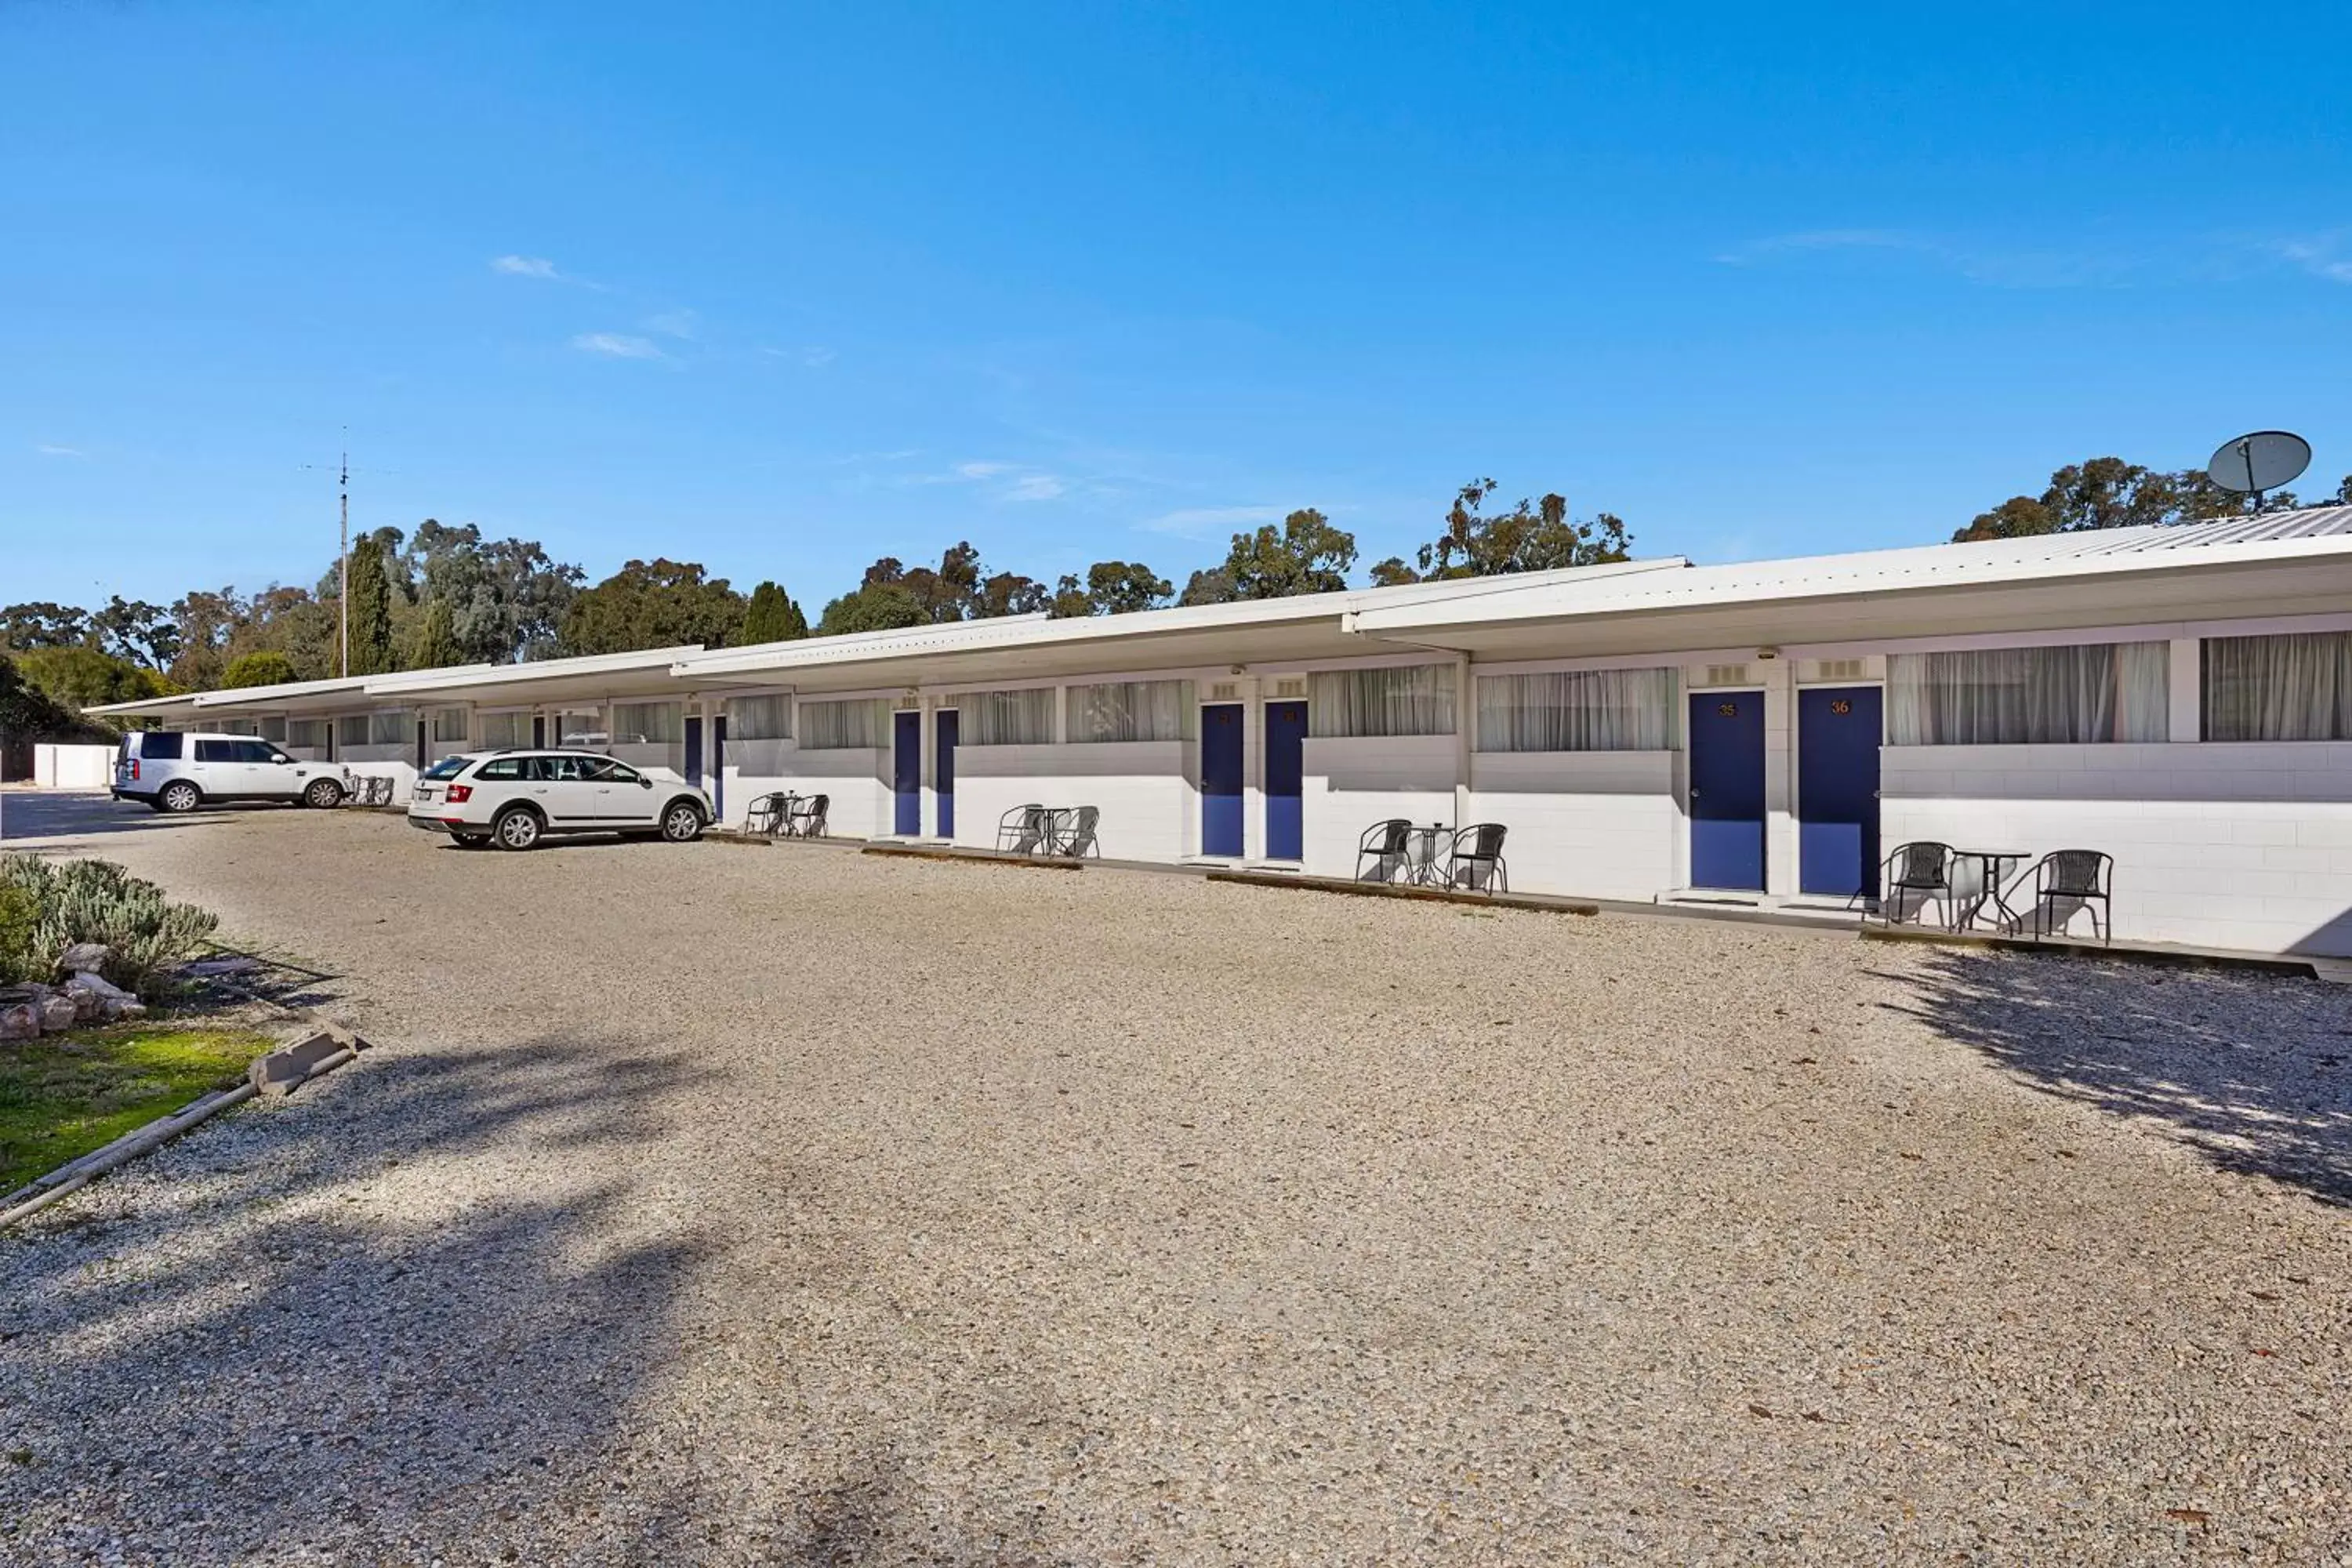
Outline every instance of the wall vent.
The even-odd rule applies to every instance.
[[[1238,682],[1226,681],[1211,684],[1209,695],[1210,700],[1223,702],[1237,700],[1239,693]]]
[[[1707,666],[1705,684],[1710,686],[1741,686],[1749,684],[1748,668],[1745,664],[1726,664]]]
[[[1866,678],[1866,661],[1860,658],[1820,660],[1817,664],[1817,679],[1823,681],[1859,681]]]
[[[1282,678],[1275,683],[1275,696],[1278,699],[1298,699],[1307,697],[1307,682],[1304,677]]]
[[[898,702],[898,708],[900,711],[919,710],[921,704],[919,696],[908,695],[900,697]]]

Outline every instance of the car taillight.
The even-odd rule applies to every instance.
[[[460,784],[453,784],[448,787],[445,797],[447,804],[454,805],[467,804],[470,799],[471,792],[470,786]]]
[[[140,778],[140,766],[139,760],[134,757],[129,760],[129,778],[134,782]]]

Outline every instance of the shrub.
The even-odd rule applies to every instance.
[[[40,908],[31,893],[24,889],[0,881],[0,984],[38,978],[34,949]]]
[[[0,887],[28,894],[38,913],[28,949],[37,978],[48,979],[61,952],[76,943],[96,942],[113,950],[103,978],[132,991],[151,992],[165,964],[194,955],[219,923],[216,916],[194,905],[170,900],[157,884],[132,877],[117,863],[88,859],[58,862],[21,854],[0,858]]]

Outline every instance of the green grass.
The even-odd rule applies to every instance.
[[[244,1030],[180,1026],[167,1021],[83,1029],[34,1042],[0,1045],[0,1194],[5,1194],[139,1126],[181,1108],[209,1089],[231,1087],[242,1079],[251,1058],[275,1047],[274,1039]]]

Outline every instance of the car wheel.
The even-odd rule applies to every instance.
[[[541,836],[542,825],[538,816],[528,808],[515,807],[504,812],[494,824],[493,834],[498,846],[503,850],[522,851],[534,847]]]
[[[492,841],[488,836],[478,833],[452,834],[452,840],[459,849],[478,850],[487,847]]]
[[[682,801],[672,804],[665,812],[660,833],[665,840],[675,843],[689,842],[698,838],[703,829],[703,819],[699,809],[689,802]]]
[[[173,814],[184,814],[194,811],[202,805],[202,791],[192,782],[181,780],[165,784],[157,798],[158,808]]]
[[[301,798],[304,805],[311,808],[331,809],[340,805],[343,797],[342,786],[332,778],[321,778],[312,781],[305,789]]]

